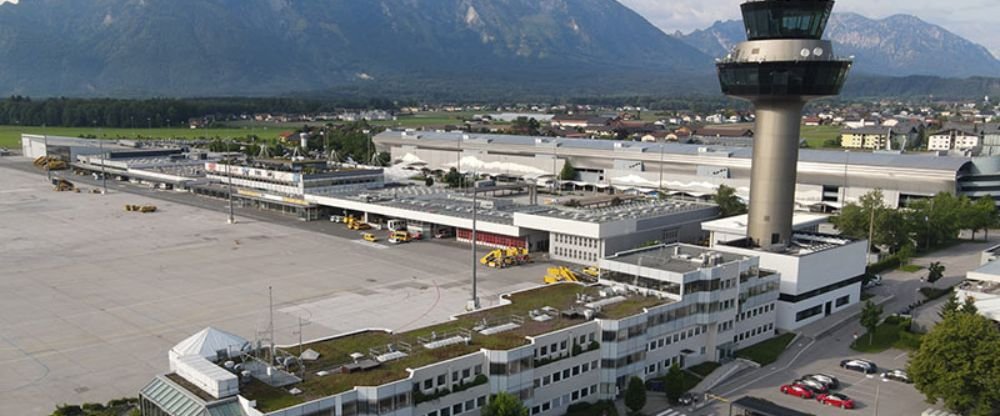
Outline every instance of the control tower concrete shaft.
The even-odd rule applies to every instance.
[[[747,2],[741,5],[748,41],[736,45],[729,55],[716,64],[723,94],[752,101],[757,115],[752,163],[748,237],[753,245],[769,250],[782,250],[790,244],[796,181],[802,107],[810,100],[839,94],[851,65],[849,60],[833,58],[832,43],[821,39],[834,4],[833,0],[762,0]]]

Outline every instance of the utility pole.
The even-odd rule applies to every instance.
[[[663,178],[664,156],[664,143],[660,142],[660,158],[659,163],[660,161],[659,172],[659,179],[657,189],[660,194],[663,188]]]
[[[875,215],[875,207],[870,208],[870,219],[868,241],[868,246],[867,253],[868,257],[867,262],[870,262],[871,258],[873,242],[874,221]]]
[[[275,339],[274,332],[273,303],[273,299],[272,288],[271,286],[268,287],[269,303],[269,321],[270,343],[270,356],[271,366],[275,365]]]
[[[478,243],[477,236],[477,227],[478,197],[477,199],[478,190],[476,184],[476,174],[474,174],[472,183],[473,203],[473,207],[472,230],[471,234],[472,242],[472,278],[471,301],[471,306],[473,310],[478,310],[480,307],[480,303],[477,291],[477,268],[478,252],[477,247]]]
[[[107,185],[106,162],[106,156],[103,149],[103,140],[101,137],[102,131],[99,127],[98,134],[99,149],[101,156],[102,185],[103,187],[103,195],[107,195]],[[95,126],[97,121],[94,121]]]
[[[45,130],[47,125],[43,124],[42,126],[43,130],[43,140],[45,151],[45,156],[48,157],[48,152],[47,135]],[[50,184],[52,181],[52,176],[51,171],[46,165],[46,171],[49,182]]]
[[[233,180],[231,170],[232,158],[227,156],[226,167],[226,171],[228,179],[229,211],[228,224],[235,224],[234,209],[234,198],[233,194],[234,190],[233,185]],[[229,150],[227,145],[227,151]]]

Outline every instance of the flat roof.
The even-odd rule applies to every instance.
[[[789,246],[783,252],[777,252],[761,251],[763,252],[788,255],[793,256],[803,256],[844,246],[859,241],[854,239],[837,235],[799,231],[793,233]],[[725,242],[719,242],[718,244],[739,248],[756,250],[760,249],[749,246],[749,241],[746,237],[737,240]]]
[[[457,147],[460,139],[473,144],[494,144],[520,146],[536,148],[542,153],[550,153],[555,149],[573,149],[605,151],[617,158],[628,158],[620,155],[629,153],[644,154],[665,154],[687,156],[705,155],[710,156],[721,156],[739,159],[752,159],[752,147],[733,147],[691,144],[634,142],[630,141],[581,139],[468,133],[462,132],[418,131],[402,131],[388,130],[375,136],[375,139],[386,139],[441,142],[442,145]],[[808,149],[799,149],[799,161],[807,163],[822,163],[842,166],[846,164],[888,168],[905,168],[957,172],[973,160],[964,157],[921,154],[893,154],[862,152],[844,152]]]
[[[784,407],[767,400],[755,397],[745,396],[732,402],[732,405],[755,413],[764,416],[811,416],[810,414]]]
[[[259,410],[265,413],[351,390],[357,386],[377,386],[409,378],[408,369],[414,369],[478,352],[482,349],[497,350],[508,350],[530,344],[529,338],[588,322],[583,316],[561,313],[577,307],[578,294],[599,298],[600,286],[588,286],[572,283],[550,285],[507,295],[510,304],[458,316],[448,322],[401,333],[367,331],[304,344],[302,348],[314,350],[320,354],[318,360],[310,362],[303,381],[285,388],[297,387],[303,394],[293,396],[283,389],[271,388],[261,383],[253,383],[240,393],[249,400],[257,400]],[[620,319],[640,313],[646,308],[674,302],[672,300],[631,294],[621,302],[603,307],[597,317],[609,319]],[[381,351],[391,344],[397,351],[407,353],[403,358],[384,362],[370,370],[350,373],[336,372],[344,366],[355,362],[350,354],[361,353],[368,359],[376,352]],[[434,340],[443,342],[457,336],[469,336],[469,341],[428,349],[429,341]],[[505,331],[483,336],[482,330],[512,323],[518,326]],[[537,321],[531,317],[538,313],[543,313],[550,319]],[[326,370],[331,373],[320,377],[315,373]],[[543,308],[553,308],[555,312],[544,313]],[[287,348],[293,352],[299,351],[296,346]]]
[[[715,220],[702,223],[702,230],[709,231],[722,232],[732,234],[742,234],[746,233],[749,218],[748,214],[744,214],[722,218]],[[825,223],[829,220],[829,215],[801,212],[793,212],[792,225],[793,229],[801,229]]]
[[[563,206],[554,206],[552,210],[534,213],[536,215],[593,223],[603,223],[627,220],[638,220],[709,208],[715,206],[711,203],[676,199],[643,199],[639,200],[624,201],[621,205],[596,208],[575,208]]]
[[[717,251],[708,248],[683,244],[672,244],[652,247],[620,253],[612,257],[607,258],[607,260],[631,264],[644,268],[650,268],[682,274],[692,272],[703,268],[714,267],[718,265],[746,259],[748,256]],[[722,260],[713,266],[709,259],[714,256]]]

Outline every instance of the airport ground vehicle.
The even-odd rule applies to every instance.
[[[369,242],[376,242],[379,240],[378,239],[374,234],[366,232],[361,234],[362,235],[362,239]]]

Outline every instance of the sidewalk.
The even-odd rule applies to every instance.
[[[812,323],[800,328],[797,332],[802,336],[813,339],[818,339],[823,337],[834,331],[844,325],[854,321],[861,312],[865,302],[858,302],[846,308],[816,322]],[[896,296],[891,294],[886,296],[881,295],[877,295],[869,299],[877,305],[883,305],[893,300]]]

